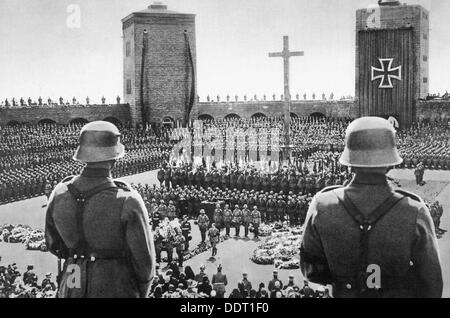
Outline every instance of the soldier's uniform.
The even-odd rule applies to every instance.
[[[226,231],[226,235],[229,236],[230,234],[230,230],[232,222],[232,218],[233,216],[232,212],[229,208],[228,205],[226,205],[223,212],[223,218],[224,224]]]
[[[209,226],[209,219],[204,210],[201,210],[197,221],[201,234],[201,242],[204,243],[206,238],[206,232]]]
[[[176,216],[176,208],[173,203],[173,201],[170,201],[168,206],[167,209],[167,217],[170,219],[168,220],[173,220]]]
[[[159,229],[160,228],[156,227],[154,237],[154,244],[156,257],[156,261],[157,263],[161,263],[161,253],[164,247],[163,244],[163,238],[159,231]]]
[[[220,209],[220,205],[217,205],[214,211],[214,216],[213,214],[214,222],[218,230],[220,231],[220,230],[223,226],[223,213],[221,207]]]
[[[216,247],[219,242],[220,233],[218,229],[214,226],[212,226],[208,231],[208,236],[211,244],[212,250],[212,256],[214,257],[217,253],[217,247]]]
[[[228,283],[227,277],[226,275],[222,273],[222,267],[219,263],[218,267],[218,271],[217,273],[213,275],[211,283],[212,283],[213,287],[213,289],[216,293],[216,297],[219,298],[223,298],[225,293],[225,288]]]
[[[233,224],[235,228],[235,236],[239,236],[241,223],[242,223],[242,212],[239,208],[236,204],[235,209],[233,212]]]
[[[183,222],[181,223],[181,227],[182,235],[184,236],[185,240],[185,250],[187,251],[189,248],[190,235],[191,229],[191,225],[187,219],[188,218],[184,218]]]
[[[251,211],[252,226],[253,224],[255,238],[258,238],[259,236],[259,227],[261,223],[261,213],[258,211],[256,206],[254,206],[254,208],[252,212]]]
[[[147,297],[154,270],[154,246],[147,213],[141,196],[124,182],[112,179],[108,169],[85,168],[79,176],[67,178],[57,185],[50,197],[46,217],[45,237],[47,246],[50,252],[59,257],[65,259],[64,267],[59,279],[58,297]],[[114,125],[104,122],[91,122],[83,127],[80,137],[80,145],[73,159],[85,162],[99,162],[114,160],[123,156],[124,150],[118,139],[120,134]],[[80,288],[75,288],[70,284],[74,279],[72,275],[73,266],[78,266],[80,275]]]
[[[178,258],[178,266],[181,267],[183,266],[184,255],[185,245],[186,240],[184,236],[183,236],[181,232],[180,232],[175,236],[174,243],[175,247]]]
[[[389,122],[383,119],[374,117],[366,118],[362,117],[348,126],[346,137],[346,147],[341,158],[341,164],[355,167],[356,175],[349,185],[345,187],[336,186],[324,189],[311,202],[307,217],[301,250],[301,266],[305,277],[316,283],[333,285],[334,297],[442,297],[442,272],[439,257],[437,241],[429,211],[420,197],[402,190],[394,191],[388,183],[385,175],[386,167],[398,165],[401,161],[395,146],[395,132]]]
[[[244,207],[242,211],[242,221],[244,228],[244,233],[245,237],[248,237],[249,225],[251,224],[252,220],[252,214],[251,212],[245,204]]]

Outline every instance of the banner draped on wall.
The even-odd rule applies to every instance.
[[[188,95],[185,111],[185,124],[189,123],[190,114],[192,110],[195,100],[195,93],[196,89],[195,84],[195,69],[194,64],[191,47],[188,33],[185,30],[184,34],[187,48],[188,57],[187,70],[186,74],[187,78],[188,76],[187,83],[190,83],[190,88],[187,89],[189,96]],[[191,79],[191,81],[189,81],[189,75]],[[190,68],[190,73],[189,71]]]
[[[359,53],[358,60],[359,70],[358,74],[359,78],[359,88],[357,90],[360,112],[361,116],[388,116],[394,114],[399,114],[399,119],[400,125],[408,125],[412,122],[415,115],[415,101],[413,100],[414,84],[414,70],[415,66],[414,55],[413,38],[414,34],[412,29],[408,28],[394,30],[372,30],[359,32]]]

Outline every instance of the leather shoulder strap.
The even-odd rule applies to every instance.
[[[417,195],[413,193],[406,191],[402,189],[396,189],[395,192],[402,195],[412,199],[418,202],[423,202],[423,199]]]
[[[320,193],[324,193],[332,191],[343,187],[342,185],[336,185],[332,186],[326,187],[320,191]]]
[[[355,205],[345,193],[346,192],[337,193],[339,192],[334,192],[338,198],[340,202],[344,207],[347,212],[354,220],[359,225],[368,225],[372,226],[377,222],[393,208],[398,202],[404,198],[404,196],[400,194],[395,192],[382,203],[372,212],[368,216],[363,215]]]
[[[79,239],[76,245],[75,250],[82,255],[85,253],[88,248],[87,242],[85,238],[85,233],[83,224],[85,203],[87,199],[88,199],[94,195],[109,189],[116,188],[115,183],[108,181],[84,192],[81,191],[72,183],[67,184],[68,189],[76,201],[77,203],[76,219],[77,229],[79,235]]]
[[[128,192],[132,190],[132,187],[127,183],[121,180],[115,180],[113,181],[116,186],[121,189]]]

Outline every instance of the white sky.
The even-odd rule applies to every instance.
[[[319,94],[334,92],[335,96],[354,95],[355,33],[355,10],[373,4],[377,0],[163,0],[170,10],[196,14],[197,40],[198,91],[203,100],[209,94],[214,97],[219,94],[224,98],[226,94],[243,96],[282,94],[283,90],[282,59],[278,58],[268,58],[267,53],[282,51],[282,35],[289,35],[291,50],[304,50],[306,56],[291,58],[291,94]],[[74,96],[83,101],[88,94],[92,102],[99,102],[102,94],[110,101],[115,101],[115,96],[122,95],[122,38],[121,19],[134,11],[145,9],[151,2],[147,0],[0,0],[0,100],[23,97],[37,99],[40,94],[46,100],[49,96],[55,99],[61,96],[69,100]],[[430,92],[444,92],[450,89],[450,0],[406,0],[412,4],[421,4],[430,11],[431,28],[430,41]],[[67,9],[70,4],[77,4],[81,10],[81,27],[77,29],[68,28],[66,21],[69,15]]]

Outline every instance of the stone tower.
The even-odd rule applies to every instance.
[[[380,116],[385,117],[394,116],[402,127],[408,127],[416,118],[418,99],[428,96],[429,74],[428,54],[429,50],[429,12],[419,5],[411,5],[401,4],[397,1],[387,1],[375,6],[358,10],[356,16],[356,98],[360,116]]]
[[[187,118],[186,114],[190,106],[194,107],[196,100],[196,50],[195,27],[195,15],[180,13],[168,10],[166,6],[159,3],[154,3],[145,10],[133,13],[122,19],[123,29],[123,53],[124,71],[123,75],[124,95],[125,102],[130,104],[132,121],[134,125],[145,123],[150,123],[157,126],[163,124],[174,124],[182,122]]]

